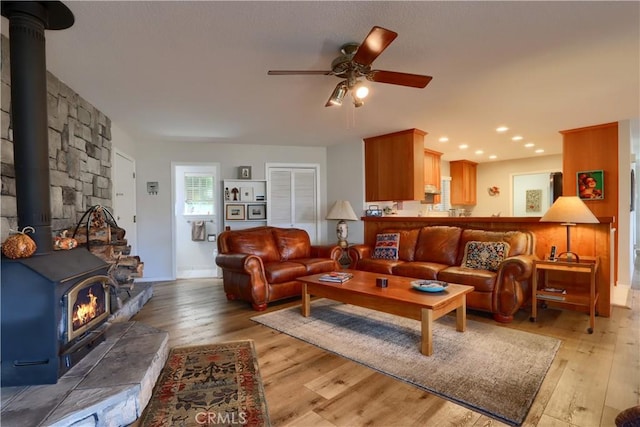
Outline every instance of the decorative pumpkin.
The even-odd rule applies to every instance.
[[[28,232],[35,232],[34,227],[26,226],[16,234],[11,235],[6,239],[2,245],[2,253],[7,257],[11,259],[26,258],[30,257],[35,253],[37,246],[33,239],[26,234]]]
[[[69,250],[74,248],[78,246],[78,243],[76,239],[68,237],[55,237],[54,240],[54,250]]]

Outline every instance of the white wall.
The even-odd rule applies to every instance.
[[[478,164],[477,171],[477,205],[473,208],[472,215],[479,217],[488,217],[494,214],[500,213],[502,217],[510,215],[511,209],[511,179],[513,174],[530,173],[534,173],[546,171],[562,171],[562,155],[551,155],[521,159],[482,163]],[[490,196],[487,189],[492,186],[496,186],[500,188],[500,196]]]
[[[134,159],[136,158],[136,143],[134,138],[119,127],[113,123],[111,125],[111,137],[112,146],[118,149],[130,157]]]
[[[634,141],[638,139],[638,119],[632,121],[626,120],[618,122],[618,160],[619,168],[618,191],[618,210],[619,214],[618,229],[618,272],[617,283],[630,286],[633,275],[634,263],[634,240],[632,234],[635,227],[635,212],[630,212],[631,189],[630,180],[630,174],[632,163],[632,156]]]
[[[265,162],[320,163],[321,205],[326,206],[326,191],[327,149],[323,147],[301,147],[257,145],[203,142],[187,142],[181,143],[158,141],[139,141],[136,146],[137,150],[136,163],[137,171],[138,253],[145,264],[143,280],[173,280],[172,238],[171,219],[173,213],[171,203],[171,163],[205,162],[220,163],[220,179],[237,178],[237,167],[243,165],[252,166],[252,179],[265,179]],[[146,186],[149,181],[157,181],[160,189],[156,195],[148,195]],[[321,222],[320,236],[326,236],[326,222]]]
[[[327,204],[326,209],[322,210],[322,215],[326,216],[328,211],[336,200],[348,200],[352,206],[357,218],[363,217],[366,206],[364,200],[364,144],[362,140],[352,142],[333,145],[327,148]],[[348,221],[348,243],[353,244],[362,243],[364,239],[364,223],[359,219],[358,221]],[[329,220],[327,226],[327,242],[337,242],[336,227],[337,221]]]

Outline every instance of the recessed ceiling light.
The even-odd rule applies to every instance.
[[[448,137],[441,137],[440,139],[439,137],[439,142],[447,142],[449,141]]]
[[[475,153],[476,155],[480,155],[484,153],[483,150],[476,150]]]
[[[518,135],[511,138],[513,139],[511,140],[515,141],[519,141],[523,139],[523,137]]]
[[[489,159],[495,159],[498,157],[495,155],[491,155],[490,154]]]
[[[468,145],[466,144],[461,144],[460,146],[459,144],[459,149],[467,149],[468,147]]]
[[[537,149],[536,148],[535,153],[543,153],[544,151],[544,149]]]
[[[535,146],[535,144],[533,143],[527,143],[523,145],[525,146],[523,147],[530,148]]]
[[[495,131],[500,132],[506,132],[509,128],[505,126],[501,126],[495,129],[497,130]]]

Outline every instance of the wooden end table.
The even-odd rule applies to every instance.
[[[433,322],[439,318],[455,310],[456,314],[456,330],[463,333],[466,329],[466,294],[472,292],[474,288],[470,286],[455,284],[449,284],[443,292],[431,293],[418,291],[412,288],[411,282],[417,279],[352,270],[342,270],[353,274],[353,278],[341,284],[319,281],[320,274],[297,278],[303,284],[302,297],[302,315],[306,317],[310,315],[311,308],[310,303],[311,295],[317,296],[421,321],[421,353],[427,356],[433,355]],[[376,279],[380,277],[387,278],[388,287],[382,288],[376,286]]]
[[[533,270],[532,293],[532,311],[530,321],[535,322],[537,317],[537,300],[558,302],[576,306],[588,307],[589,311],[589,327],[587,330],[589,334],[593,333],[595,326],[596,306],[599,295],[597,289],[597,274],[599,267],[600,261],[599,257],[588,257],[584,256],[579,258],[580,262],[575,262],[564,260],[534,260]],[[589,277],[589,282],[588,289],[566,289],[566,293],[544,291],[551,285],[553,287],[562,287],[561,283],[555,286],[549,280],[548,273],[553,271],[569,272],[587,274]],[[538,290],[538,271],[541,271],[543,275],[543,286]]]

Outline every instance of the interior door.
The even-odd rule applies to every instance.
[[[268,176],[268,224],[276,227],[304,229],[309,235],[310,239],[313,244],[317,243],[319,231],[318,172],[316,167],[268,167]]]
[[[135,200],[136,196],[135,191],[136,186],[135,169],[135,164],[134,160],[125,154],[116,150],[114,154],[114,177],[113,181],[115,196],[113,200],[113,213],[119,227],[123,228],[126,232],[125,238],[131,247],[131,254],[136,254],[137,246],[136,204]]]

